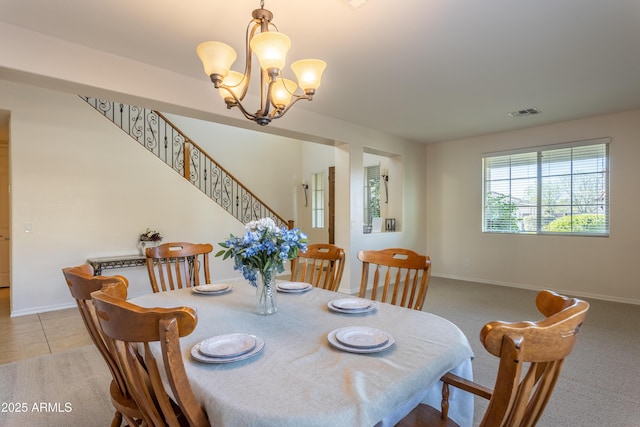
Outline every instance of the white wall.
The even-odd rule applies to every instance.
[[[433,275],[535,289],[547,288],[578,295],[640,304],[640,281],[637,271],[640,236],[638,217],[640,210],[640,166],[640,110],[569,122],[430,145],[427,149],[427,252],[434,260]],[[609,238],[589,237],[485,234],[481,232],[482,210],[482,153],[588,139],[611,136],[610,155],[610,234]]]
[[[0,108],[12,111],[10,140],[12,225],[12,283],[11,292],[12,316],[50,310],[74,305],[61,274],[61,268],[81,264],[91,257],[136,253],[137,236],[148,226],[162,231],[165,241],[210,242],[215,247],[231,233],[240,234],[244,232],[243,225],[94,110],[77,96],[0,81]],[[282,155],[281,145],[286,144],[293,157],[298,157],[290,142],[259,138],[260,134],[251,136],[252,142],[266,148],[260,155],[261,164],[253,164],[251,169],[239,169],[237,177],[269,176],[268,182],[274,182],[274,166]],[[145,268],[109,270],[112,274],[123,274],[130,279],[130,295],[150,292]],[[212,257],[214,279],[220,279],[236,276],[231,262]],[[265,201],[286,191],[285,184],[261,188]],[[277,167],[289,182],[299,166],[293,160]],[[281,203],[289,215],[293,214],[290,191],[286,203]],[[25,224],[31,224],[31,233],[24,232]]]

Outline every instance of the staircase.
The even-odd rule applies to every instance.
[[[94,98],[81,96],[85,101],[122,130],[214,201],[243,224],[261,218],[270,217],[281,227],[293,228],[293,220],[287,221],[275,212],[214,160],[196,144],[187,137],[158,111]]]

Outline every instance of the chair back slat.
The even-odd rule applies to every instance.
[[[127,385],[120,367],[115,356],[111,351],[101,329],[91,297],[91,293],[112,285],[118,285],[116,291],[118,296],[124,300],[127,296],[128,280],[122,276],[94,276],[92,267],[88,263],[74,267],[63,268],[62,271],[71,294],[77,304],[82,319],[91,338],[107,365],[113,380],[110,390],[112,403],[118,412],[114,419],[114,423],[124,417],[127,423],[134,423],[138,420],[142,420],[142,414],[133,400],[132,395]]]
[[[481,422],[481,426],[503,426],[502,420],[505,418],[505,415],[513,405],[513,401],[518,389],[518,383],[521,373],[522,364],[516,362],[520,354],[520,348],[522,344],[522,340],[518,339],[514,341],[511,337],[506,337],[502,347],[503,355],[500,359],[498,372],[503,373],[501,386],[494,388],[490,401],[484,416]]]
[[[321,244],[308,244],[306,252],[299,252],[298,257],[291,261],[291,281],[304,282],[311,284],[312,286],[334,291],[338,291],[342,277],[344,268],[345,256],[343,249],[331,244],[319,243]]]
[[[539,378],[536,390],[531,394],[532,396],[528,402],[522,404],[523,410],[523,418],[521,423],[532,425],[533,420],[538,420],[552,393],[562,368],[564,360],[561,360],[552,362],[536,364],[536,376]]]
[[[197,317],[195,311],[188,307],[164,308],[144,308],[118,298],[114,285],[93,293],[92,297],[96,308],[96,313],[103,331],[115,353],[119,364],[123,366],[125,381],[132,391],[134,399],[138,401],[148,425],[159,426],[178,427],[185,424],[195,427],[209,426],[206,414],[194,395],[186,375],[179,338],[189,335],[197,326]],[[154,356],[151,346],[154,342],[160,347],[157,351],[162,356]],[[169,386],[165,386],[161,369],[164,373]]]
[[[146,421],[150,425],[158,426],[165,425],[164,420],[164,415],[155,402],[162,398],[166,399],[166,396],[156,396],[155,389],[147,386],[153,382],[149,373],[157,370],[155,362],[152,358],[143,360],[138,357],[138,352],[126,343],[122,342],[115,342],[116,353],[120,360],[127,360],[123,364],[125,373],[131,389],[136,401],[140,402],[140,405],[144,412]],[[145,354],[148,347],[149,346],[145,346]]]
[[[127,390],[118,367],[117,363],[107,348],[99,326],[98,320],[95,314],[95,309],[91,300],[91,293],[101,289],[106,286],[116,283],[122,283],[125,293],[128,283],[127,279],[121,276],[93,276],[93,271],[91,265],[86,264],[76,267],[64,268],[62,271],[70,291],[76,302],[82,318],[92,340],[105,360],[114,380],[123,394],[127,394]]]
[[[171,345],[175,340],[171,337],[180,336],[179,329],[179,323],[176,318],[170,318],[160,320],[161,347],[164,357],[163,361],[166,372],[171,371],[172,375],[168,376],[168,381],[172,390],[174,390],[175,398],[180,408],[199,408],[200,406],[187,382],[187,374],[183,364],[182,353],[179,345]],[[204,411],[189,410],[182,412],[190,426],[198,426],[208,424],[207,418],[203,419]]]
[[[167,291],[211,283],[210,274],[209,255],[213,249],[212,244],[197,244],[185,242],[172,242],[153,247],[147,248],[145,252],[147,269],[153,292]]]
[[[407,249],[396,248],[379,250],[358,251],[358,258],[362,263],[362,272],[359,296],[418,310],[422,309],[426,297],[431,271],[431,263],[430,258]],[[371,271],[373,271],[373,277],[370,282]],[[380,283],[382,277],[384,277],[384,282]],[[382,297],[377,299],[380,292]]]
[[[143,381],[148,378],[147,384],[150,384],[148,396],[153,398],[151,401],[156,403],[159,408],[158,415],[160,414],[166,425],[178,427],[180,426],[176,413],[169,397],[165,390],[160,373],[158,364],[152,352],[148,342],[144,342],[144,359],[146,370],[142,369],[138,362],[135,362],[139,367],[137,371],[140,374],[138,380],[143,388]],[[130,354],[129,358],[132,359],[134,355]]]

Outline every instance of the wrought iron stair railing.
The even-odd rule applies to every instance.
[[[186,136],[158,111],[90,97],[81,96],[86,102],[161,160],[199,189],[242,223],[270,216],[280,226],[293,228],[293,220],[286,220],[270,208],[200,147]]]

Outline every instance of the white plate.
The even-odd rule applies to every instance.
[[[208,284],[195,286],[194,289],[200,292],[218,292],[223,291],[229,288],[229,285],[224,283],[216,283],[212,284]]]
[[[204,294],[219,294],[227,292],[231,290],[232,286],[227,284],[221,283],[216,284],[212,284],[200,285],[192,287],[192,291],[195,293]]]
[[[285,290],[299,290],[304,289],[312,285],[308,284],[310,283],[302,282],[298,282],[282,281],[276,285]]]
[[[254,349],[256,345],[255,337],[251,335],[235,333],[237,334],[229,334],[213,337],[200,342],[199,351],[203,355],[216,358],[227,358],[240,356]]]
[[[211,357],[205,355],[200,352],[200,343],[193,346],[191,350],[191,356],[196,360],[200,361],[200,362],[217,364],[224,363],[228,363],[243,360],[254,356],[260,352],[264,348],[265,342],[260,338],[255,336],[251,336],[255,339],[255,347],[250,351],[235,357]]]
[[[368,302],[368,306],[363,309],[345,309],[338,307],[334,305],[335,301],[339,301],[340,300],[335,300],[327,303],[328,308],[333,311],[346,314],[359,314],[368,313],[375,310],[377,308],[377,304],[372,301]],[[362,300],[365,301],[367,300]]]
[[[312,285],[302,282],[282,282],[276,284],[276,289],[281,292],[290,293],[296,292],[300,293],[301,292],[305,292],[312,289]]]
[[[327,337],[330,344],[334,347],[341,350],[348,352],[362,354],[382,352],[388,349],[394,345],[395,341],[391,335],[387,334],[388,339],[387,343],[381,346],[373,348],[357,348],[344,345],[339,342],[336,337],[336,334],[339,329],[330,332]]]
[[[368,300],[363,299],[349,298],[340,299],[331,301],[332,305],[336,308],[344,310],[355,311],[360,311],[367,310],[371,306],[372,302]]]
[[[338,341],[342,344],[350,347],[362,349],[375,348],[385,345],[388,341],[388,334],[382,330],[374,328],[361,326],[354,326],[352,327],[347,327],[337,330],[335,336]]]

